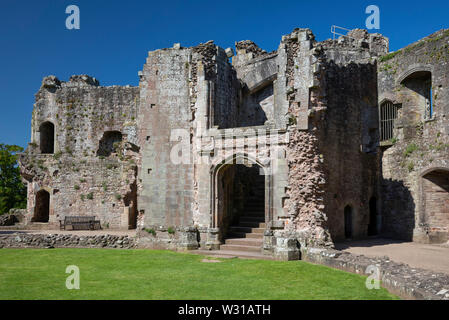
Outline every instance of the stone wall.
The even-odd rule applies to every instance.
[[[42,86],[36,96],[36,102],[33,110],[31,142],[25,152],[20,157],[21,173],[28,185],[28,213],[26,218],[27,222],[34,222],[37,193],[43,189],[50,195],[48,222],[54,226],[67,215],[95,215],[105,228],[129,228],[128,217],[123,217],[125,208],[135,207],[135,199],[129,199],[136,179],[136,156],[139,149],[136,145],[136,114],[139,101],[138,88],[126,87],[100,87],[98,81],[88,76],[72,76],[68,82],[62,82],[53,76],[44,78]],[[100,155],[98,151],[102,140],[107,131],[121,133],[122,141],[116,143],[108,155]],[[42,135],[47,134],[42,125],[50,123],[54,126],[54,135],[51,131],[48,139],[53,140],[53,149],[48,152],[42,149],[43,139]]]
[[[114,248],[129,249],[137,247],[135,239],[127,236],[107,235],[81,236],[66,234],[23,234],[0,235],[0,248]]]
[[[371,275],[373,271],[368,271],[368,266],[372,270],[378,268],[380,284],[391,292],[404,299],[435,300],[449,300],[449,292],[447,289],[449,285],[449,277],[447,274],[439,273],[417,268],[413,268],[405,264],[393,262],[387,257],[368,257],[361,255],[356,255],[341,251],[318,248],[303,248],[301,251],[301,259],[313,263],[322,264],[345,271],[359,274],[367,276]]]
[[[427,180],[425,176],[435,171],[443,180],[448,179],[449,164],[447,157],[449,144],[447,115],[449,111],[449,84],[448,79],[449,69],[448,30],[441,30],[402,49],[379,58],[378,73],[378,106],[387,101],[399,105],[398,115],[395,124],[393,140],[383,142],[381,186],[382,194],[382,227],[386,235],[398,238],[423,242],[445,242],[449,240],[447,220],[443,217],[448,215],[448,211],[441,207],[432,206],[432,201],[426,203],[425,199],[435,197],[440,200],[434,204],[441,204],[447,193],[447,189],[429,194],[426,190]],[[431,100],[433,112],[430,114],[425,101]],[[440,215],[442,219],[428,219],[427,214]],[[426,88],[425,79],[431,80],[431,87]]]

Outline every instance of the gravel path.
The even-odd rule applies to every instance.
[[[421,268],[438,272],[449,274],[449,243],[438,245],[432,244],[423,244],[386,239],[369,239],[365,240],[349,241],[336,244],[336,249],[355,254],[364,255],[368,257],[383,256],[388,256],[392,261],[404,263],[416,268]]]

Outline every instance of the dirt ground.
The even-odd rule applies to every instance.
[[[375,256],[388,256],[392,261],[404,263],[416,268],[421,268],[444,273],[449,274],[449,243],[439,245],[433,244],[421,244],[410,242],[406,242],[388,239],[382,239],[378,238],[376,239],[358,240],[342,242],[336,244],[336,249],[349,252],[354,254],[358,254],[372,257]]]

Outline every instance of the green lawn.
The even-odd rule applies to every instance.
[[[0,249],[0,299],[201,299],[363,299],[395,299],[385,289],[369,290],[365,287],[365,277],[300,261],[287,262],[232,259],[221,259],[221,263],[202,263],[203,256],[166,251],[140,250],[74,249]],[[65,285],[66,279],[69,275],[65,272],[67,265],[77,265],[80,270],[80,290],[68,290]]]

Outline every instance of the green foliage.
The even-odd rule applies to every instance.
[[[384,62],[389,60],[393,58],[398,54],[401,53],[401,50],[400,50],[393,52],[385,55],[379,58],[380,63],[381,62]]]
[[[409,144],[404,152],[404,156],[407,157],[408,157],[414,152],[417,150],[418,150],[418,146],[414,143],[410,143],[412,144]]]
[[[0,214],[7,213],[12,208],[25,208],[27,195],[26,188],[22,182],[20,176],[20,170],[17,163],[18,153],[24,151],[20,146],[0,144]]]
[[[289,119],[288,117],[289,125],[295,125],[297,124],[297,120],[295,116],[294,115],[290,115]]]
[[[86,197],[87,197],[88,200],[92,200],[93,198],[93,193],[91,192],[89,193],[88,193]]]
[[[145,227],[145,231],[150,234],[154,236],[156,236],[156,231],[155,230],[151,228],[152,229],[146,228]]]
[[[170,234],[175,234],[175,229],[172,227],[168,227],[167,232]]]
[[[393,145],[397,143],[398,139],[397,137],[393,137],[390,141]]]
[[[78,185],[74,185],[74,189],[76,190],[79,190],[80,188],[80,186]]]
[[[120,194],[115,194],[115,198],[118,200],[122,200],[120,199],[122,198]]]
[[[414,164],[411,162],[409,162],[407,167],[409,172],[412,172],[414,169]]]
[[[53,157],[55,160],[59,160],[62,155],[62,153],[63,152],[60,151],[56,152],[53,156]]]

